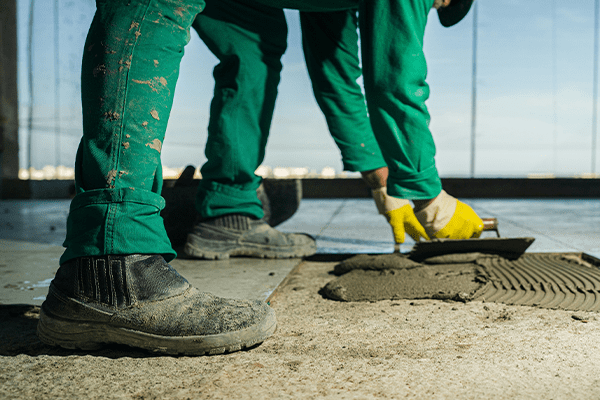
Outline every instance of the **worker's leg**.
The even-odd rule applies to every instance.
[[[357,9],[333,12],[300,12],[304,53],[316,100],[325,116],[331,134],[341,152],[344,169],[351,171],[368,171],[381,169],[386,165],[372,130],[366,107],[365,99],[360,86],[357,81],[361,75],[359,55],[357,23]]]
[[[196,290],[164,260],[174,258],[159,213],[162,208],[160,154],[183,49],[189,38],[189,27],[203,5],[203,0],[97,0],[97,11],[87,39],[82,69],[82,87],[84,134],[76,159],[76,176],[77,194],[72,204],[67,227],[66,251],[41,308],[37,331],[42,342],[71,349],[97,349],[104,343],[124,344],[167,354],[214,354],[238,350],[261,342],[275,331],[275,314],[264,302],[222,299]]]
[[[184,250],[187,255],[196,258],[221,259],[236,255],[267,258],[286,258],[307,256],[316,252],[316,242],[307,235],[278,232],[261,220],[264,213],[256,192],[262,179],[253,173],[263,160],[275,102],[281,69],[280,59],[286,49],[287,29],[283,10],[262,6],[251,0],[219,0],[209,2],[204,14],[199,15],[193,26],[210,49],[219,58],[220,63],[215,69],[215,93],[212,101],[206,155],[208,160],[201,170],[203,178],[199,187],[196,204],[201,219],[188,235]]]
[[[235,213],[257,218],[263,218],[262,206],[255,193],[262,179],[253,173],[264,159],[264,153],[272,118],[282,66],[280,60],[286,49],[287,41],[287,27],[283,10],[263,6],[251,0],[217,0],[208,2],[206,10],[198,16],[193,26],[209,48],[221,61],[214,70],[215,84],[214,96],[211,107],[208,137],[205,153],[208,160],[201,169],[202,179],[195,206],[203,219],[212,218]]]
[[[428,14],[433,2],[432,0],[366,0],[361,3],[360,13],[360,24],[363,71],[366,95],[369,113],[374,132],[389,168],[388,193],[396,197],[415,200],[435,198],[441,191],[441,184],[435,164],[435,145],[428,127],[430,118],[425,103],[429,95],[429,87],[425,81],[427,70],[423,47],[423,37]]]
[[[83,55],[82,80],[83,135],[76,158],[76,195],[71,204],[65,243],[66,251],[61,259],[61,263],[76,257],[108,254],[159,253],[169,260],[175,256],[165,231],[160,212],[165,203],[160,195],[162,184],[160,155],[184,47],[189,40],[189,27],[204,4],[199,0],[186,2],[167,0],[97,1],[97,11],[89,31]]]

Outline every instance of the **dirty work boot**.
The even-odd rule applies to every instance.
[[[276,230],[263,221],[237,214],[231,214],[203,221],[195,225],[192,231],[188,236],[184,251],[188,256],[205,259],[226,259],[232,256],[244,256],[262,258],[289,258],[309,256],[316,252],[316,242],[311,236],[304,234],[283,233]]]
[[[62,264],[50,286],[47,298],[42,305],[37,330],[39,338],[45,343],[71,349],[95,350],[105,343],[123,344],[162,353],[192,355],[215,354],[236,351],[260,343],[273,334],[277,325],[273,310],[263,302],[225,299],[201,292],[194,288],[159,255],[142,255],[102,256],[77,258]]]

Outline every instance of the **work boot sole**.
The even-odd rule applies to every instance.
[[[144,349],[154,352],[172,355],[212,355],[238,351],[261,343],[273,334],[276,329],[276,320],[274,312],[271,308],[261,322],[242,330],[212,335],[180,336],[163,336],[102,323],[70,321],[53,315],[42,308],[40,312],[40,318],[37,329],[37,333],[41,341],[49,345],[58,346],[68,349],[97,350],[105,344],[121,344]]]
[[[297,258],[305,257],[315,254],[316,250],[316,244],[312,243],[304,246],[294,246],[287,247],[263,245],[255,243],[240,243],[206,239],[199,236],[190,234],[184,248],[184,253],[190,257],[213,260],[220,260],[227,259],[231,256],[241,256],[272,259]]]

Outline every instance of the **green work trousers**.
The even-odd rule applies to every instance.
[[[97,0],[97,9],[85,44],[82,69],[82,92],[83,136],[75,160],[76,182],[76,195],[72,202],[67,223],[66,251],[61,258],[61,263],[76,257],[109,254],[162,254],[168,261],[175,257],[160,216],[164,201],[160,195],[162,184],[160,156],[184,46],[189,40],[189,28],[204,6],[204,0]],[[419,199],[435,197],[441,189],[434,161],[435,148],[428,127],[429,118],[425,104],[429,91],[425,82],[426,68],[422,47],[423,35],[428,12],[434,0],[364,0],[360,3],[359,16],[361,30],[362,58],[367,104],[373,129],[390,171],[387,192],[400,198]],[[358,3],[349,1],[348,7],[340,7],[347,0],[286,0],[305,10],[319,10],[331,3],[332,10],[355,9]],[[274,1],[277,7],[284,5],[277,0],[260,0],[259,2]]]
[[[196,16],[204,6],[204,0],[97,0],[97,10],[90,28],[84,50],[82,69],[82,92],[83,136],[78,149],[75,165],[76,195],[71,204],[67,225],[66,250],[61,259],[61,263],[76,257],[109,254],[163,254],[168,261],[176,256],[171,246],[160,213],[165,201],[160,195],[162,186],[161,151],[184,47],[189,41],[189,28]]]
[[[201,168],[202,178],[197,194],[196,207],[201,217],[207,218],[236,213],[263,218],[262,205],[257,196],[257,189],[262,179],[254,173],[263,160],[272,118],[282,66],[280,60],[287,47],[287,27],[283,10],[264,6],[252,0],[209,0],[203,13],[197,16],[193,26],[207,46],[220,61],[214,70],[215,86],[213,99],[211,104],[208,137],[205,150],[207,161]]]
[[[196,207],[203,219],[234,213],[241,213],[259,218],[263,217],[261,204],[255,193],[261,179],[253,173],[263,161],[276,98],[281,68],[280,60],[286,49],[287,27],[283,10],[259,5],[253,0],[218,0],[208,2],[204,11],[198,15],[193,25],[201,38],[220,61],[214,71],[215,91],[211,109],[207,143],[205,153],[208,160],[201,170],[203,178],[198,191]],[[341,152],[344,169],[352,171],[364,171],[384,167],[385,163],[370,126],[364,97],[357,81],[360,75],[356,9],[336,12],[318,13],[301,13],[304,52],[316,99],[325,116],[331,133]]]

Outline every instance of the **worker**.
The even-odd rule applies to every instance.
[[[215,69],[215,95],[212,103],[206,150],[207,163],[202,167],[202,180],[199,187],[196,206],[201,219],[189,235],[184,250],[191,257],[220,259],[235,255],[263,257],[289,257],[309,255],[316,251],[313,241],[305,236],[279,232],[262,221],[263,211],[255,191],[262,179],[253,173],[263,161],[281,70],[281,58],[286,48],[287,25],[282,9],[262,6],[251,0],[219,0],[208,3],[204,12],[198,15],[193,26],[207,46],[221,60]],[[428,169],[434,176],[422,183],[419,195],[432,198],[407,197],[416,204],[417,217],[406,199],[400,200],[387,194],[388,169],[375,138],[367,113],[364,96],[357,81],[360,75],[356,8],[331,12],[300,12],[304,53],[316,100],[325,115],[329,129],[341,152],[344,170],[360,171],[364,180],[372,190],[379,212],[387,217],[392,227],[395,241],[403,244],[406,232],[417,241],[431,237],[467,238],[481,234],[482,223],[472,209],[441,191],[434,165]],[[433,163],[433,142],[428,130],[419,119],[428,119],[424,104],[420,104],[421,110],[414,118],[423,125],[406,131],[405,135],[415,136],[415,132],[426,139],[423,150],[413,143],[402,145],[416,148],[413,153],[420,151],[430,158],[421,162]],[[455,0],[454,7],[468,7],[470,2]],[[418,165],[402,165],[414,175]],[[449,4],[437,1],[438,8]],[[433,216],[444,215],[436,220]]]

